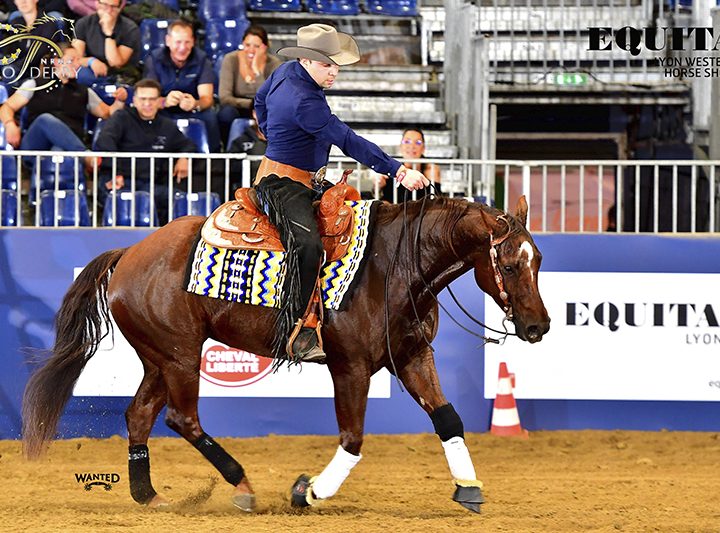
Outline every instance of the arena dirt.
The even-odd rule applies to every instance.
[[[716,433],[582,431],[578,432],[534,432],[527,441],[475,433],[466,436],[487,500],[480,515],[472,514],[450,500],[453,490],[441,446],[434,435],[367,436],[363,450],[364,458],[337,495],[320,508],[301,512],[290,509],[288,492],[293,479],[302,472],[317,474],[332,456],[338,439],[331,437],[270,437],[246,439],[218,439],[245,466],[258,497],[258,512],[249,515],[233,508],[229,501],[231,489],[190,445],[179,439],[152,439],[150,445],[154,487],[174,502],[168,510],[152,511],[132,502],[127,481],[127,444],[120,436],[102,440],[82,439],[54,441],[46,458],[31,463],[22,458],[20,442],[0,440],[0,531],[215,532],[235,531],[252,532],[302,531],[324,533],[403,532],[570,532],[599,531],[720,532],[720,436]],[[118,473],[121,479],[108,491],[97,485],[88,492],[75,476],[84,473]]]

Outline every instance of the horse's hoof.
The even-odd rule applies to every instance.
[[[153,509],[159,509],[168,507],[170,504],[170,502],[162,496],[158,494],[154,494],[156,495],[146,504],[148,508]]]
[[[294,507],[299,507],[301,508],[310,506],[307,497],[308,491],[311,490],[310,483],[310,475],[302,474],[296,480],[292,487],[291,496],[291,505]]]
[[[485,502],[480,487],[472,486],[464,486],[456,485],[456,489],[452,499],[457,502],[465,508],[476,513],[480,513],[480,505]]]
[[[246,493],[246,494],[234,494],[231,500],[234,506],[245,512],[254,512],[256,504],[256,499],[254,494],[250,494]]]

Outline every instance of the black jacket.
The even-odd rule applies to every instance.
[[[96,151],[139,152],[166,153],[193,153],[198,151],[194,142],[182,134],[173,120],[159,115],[153,120],[146,121],[140,118],[136,109],[131,107],[116,111],[103,126],[95,145]],[[136,161],[136,178],[142,180],[149,180],[149,159],[139,158]],[[155,179],[167,182],[168,170],[167,159],[155,159]],[[117,158],[117,173],[130,179],[131,160],[123,158]],[[102,162],[101,171],[106,177],[110,175],[112,168],[112,158],[105,157]]]

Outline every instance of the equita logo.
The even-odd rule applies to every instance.
[[[272,366],[272,359],[260,356],[241,350],[220,345],[212,345],[202,355],[200,374],[202,378],[217,385],[228,387],[239,387],[254,383],[262,379],[270,373]]]
[[[84,490],[89,491],[93,490],[95,488],[99,488],[106,491],[112,490],[114,484],[120,482],[120,475],[117,473],[75,473],[75,478],[77,483],[82,484]]]
[[[605,327],[614,333],[622,328],[661,327],[684,328],[715,328],[719,326],[716,313],[711,303],[625,303],[603,302],[599,303],[579,302],[566,302],[566,325],[571,326],[589,327],[593,325]]]

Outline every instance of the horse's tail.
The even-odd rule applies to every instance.
[[[23,422],[23,444],[25,455],[30,459],[39,457],[46,449],[45,444],[54,437],[59,419],[80,374],[88,361],[95,353],[101,340],[109,333],[111,327],[107,293],[110,274],[126,250],[117,249],[106,252],[92,260],[83,270],[67,292],[55,320],[56,338],[50,357],[30,378],[25,389],[22,408]]]

